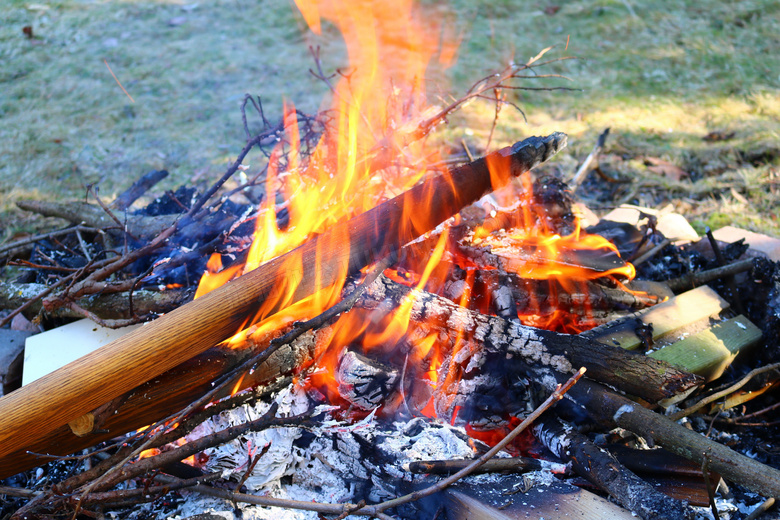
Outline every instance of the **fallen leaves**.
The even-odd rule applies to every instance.
[[[658,174],[676,181],[679,181],[685,178],[689,177],[689,173],[678,166],[668,161],[654,157],[644,157],[644,162],[647,166],[647,169],[652,172]]]

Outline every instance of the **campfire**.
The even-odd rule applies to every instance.
[[[726,480],[745,493],[780,497],[780,471],[682,425],[691,414],[705,431],[739,404],[715,406],[722,397],[747,402],[777,385],[777,366],[751,362],[729,367],[738,353],[763,341],[777,326],[777,265],[767,260],[737,260],[749,247],[706,239],[694,244],[675,244],[683,227],[645,209],[619,208],[596,224],[559,173],[545,163],[568,145],[564,133],[530,137],[494,150],[491,136],[481,158],[453,153],[430,135],[464,104],[487,99],[494,103],[496,115],[513,107],[512,95],[530,77],[545,79],[545,67],[564,58],[545,58],[549,50],[479,80],[466,94],[452,101],[432,105],[424,79],[456,58],[457,43],[407,2],[384,5],[298,1],[297,5],[312,32],[321,32],[323,20],[339,28],[347,42],[350,66],[329,76],[315,48],[313,73],[333,90],[330,105],[312,117],[286,102],[280,122],[269,122],[258,97],[246,96],[241,109],[248,142],[224,176],[203,192],[186,186],[135,210],[132,204],[166,175],[152,171],[110,204],[93,191],[93,203],[21,202],[21,208],[70,220],[73,226],[2,249],[28,277],[8,285],[5,323],[24,312],[40,313],[52,328],[79,317],[111,329],[135,326],[115,340],[0,398],[0,478],[7,479],[0,493],[14,498],[12,519],[57,515],[100,517],[122,509],[147,517],[191,516],[210,512],[229,518],[238,503],[247,504],[242,515],[266,519],[283,507],[294,518],[366,516],[381,518],[477,518],[515,518],[530,512],[554,519],[597,511],[607,517],[686,518],[706,508],[728,512]],[[754,394],[713,391],[721,375],[748,385]],[[750,303],[739,300],[738,275],[747,272],[742,291],[755,293]],[[529,495],[533,486],[547,491],[543,500]],[[568,178],[575,190],[583,175]]]

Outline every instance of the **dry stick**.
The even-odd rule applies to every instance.
[[[672,242],[672,240],[668,238],[664,238],[661,242],[636,258],[634,259],[628,259],[635,267],[645,262],[653,257]]]
[[[668,416],[670,420],[677,421],[694,413],[709,404],[738,390],[750,381],[753,377],[769,371],[780,369],[780,362],[775,364],[767,365],[753,370],[747,374],[741,380],[725,389],[702,399],[695,404],[683,410],[681,410]]]
[[[586,158],[569,183],[569,187],[574,194],[585,179],[590,170],[591,164],[596,160],[604,145],[609,134],[610,128],[606,128],[604,132],[600,134],[594,147],[590,153]]]
[[[331,504],[308,501],[301,501],[240,493],[224,489],[216,488],[205,485],[196,485],[189,489],[191,491],[235,502],[239,502],[269,507],[275,507],[311,511],[327,515],[338,515],[348,511],[355,515],[380,517],[381,513],[374,514],[354,510],[356,504]],[[154,479],[166,483],[175,483],[181,479],[166,475],[156,475]]]
[[[297,301],[337,282],[346,274],[354,273],[436,226],[491,190],[491,173],[488,168],[488,161],[502,164],[507,170],[503,183],[545,161],[565,146],[565,134],[556,133],[544,138],[535,137],[493,153],[489,157],[453,170],[449,175],[433,178],[390,200],[346,222],[336,225],[297,248],[266,263],[237,279],[199,298],[0,399],[0,415],[5,419],[0,428],[0,458],[44,437],[51,431],[117,397],[233,335],[251,319],[258,304],[288,288],[292,274],[299,275],[299,284],[290,301]],[[146,253],[146,248],[159,246],[175,232],[176,226],[172,226],[148,245],[124,256],[113,264],[127,265],[132,257]],[[427,206],[425,213],[415,210]]]
[[[26,498],[31,498],[39,495],[44,492],[29,489],[13,487],[5,486],[0,486],[0,495],[12,496]]]
[[[674,291],[677,292],[691,289],[709,282],[713,280],[747,271],[753,268],[755,261],[753,258],[747,258],[725,266],[686,275],[669,280],[665,283]]]
[[[568,472],[566,464],[564,464],[526,457],[513,457],[507,458],[492,459],[472,473],[503,472],[513,472],[520,473],[545,469],[557,473],[564,473]],[[442,460],[416,461],[404,464],[402,469],[414,474],[450,474],[466,467],[472,463],[474,459],[466,459],[462,460]]]
[[[207,482],[219,479],[221,476],[221,471],[208,474],[188,479],[179,480],[178,482],[158,486],[142,487],[136,489],[118,490],[91,493],[80,498],[82,506],[89,506],[99,505],[107,507],[116,507],[115,504],[121,504],[126,507],[128,503],[134,505],[140,503],[149,502],[153,501],[170,492],[192,487]]]
[[[709,502],[713,515],[714,520],[720,520],[719,514],[715,500],[715,490],[712,485],[710,478],[709,463],[709,459],[706,452],[701,455],[703,459],[701,469],[708,495]]]
[[[764,502],[745,518],[745,520],[756,520],[764,513],[770,509],[774,506],[776,499],[771,497],[764,501]]]
[[[98,229],[82,225],[78,225],[64,229],[36,235],[26,238],[14,241],[0,246],[0,255],[4,255],[15,250],[45,239],[69,234],[69,233],[82,231],[85,232],[101,232]]]

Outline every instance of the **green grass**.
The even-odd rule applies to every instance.
[[[318,108],[328,89],[307,73],[312,64],[307,45],[321,45],[328,68],[346,65],[340,38],[327,24],[321,38],[310,35],[291,2],[238,0],[213,2],[83,1],[40,3],[0,0],[0,205],[5,235],[28,225],[12,203],[20,198],[81,199],[88,184],[97,183],[106,199],[151,169],[167,168],[173,174],[164,187],[217,176],[245,141],[238,108],[245,92],[262,95],[270,116],[278,116],[284,98],[311,112]],[[498,128],[496,145],[559,129],[570,134],[570,152],[559,160],[559,169],[569,171],[589,152],[597,136],[607,125],[613,129],[606,151],[636,158],[647,155],[665,158],[696,174],[697,181],[675,183],[647,172],[638,160],[624,161],[619,172],[640,185],[635,201],[651,205],[672,202],[697,225],[732,224],[779,235],[777,209],[780,113],[780,1],[563,1],[555,15],[546,14],[530,1],[456,0],[451,4],[456,14],[442,17],[442,2],[423,1],[423,10],[457,28],[463,39],[457,64],[447,72],[452,85],[437,87],[437,92],[461,93],[476,79],[511,60],[524,61],[546,46],[556,45],[550,56],[574,55],[582,59],[554,64],[549,70],[571,77],[543,84],[579,87],[577,92],[520,92],[516,99],[524,108],[529,122],[506,108]],[[476,102],[454,117],[438,138],[458,144],[463,137],[484,146],[492,115],[492,106]],[[700,138],[711,131],[736,132],[733,140],[708,144]],[[131,102],[110,75],[105,59],[135,102]],[[32,26],[35,39],[29,40],[22,32],[23,26]]]

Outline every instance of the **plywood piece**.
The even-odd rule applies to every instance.
[[[597,518],[603,520],[636,520],[632,513],[613,503],[588,491],[551,478],[548,484],[535,484],[525,492],[517,492],[505,484],[477,486],[457,485],[445,492],[448,518],[455,520],[507,520],[537,518],[548,520],[570,520],[574,518]]]
[[[111,329],[103,327],[87,319],[83,319],[27,338],[25,344],[25,352],[22,384],[25,385],[81,357],[142,326],[141,324],[117,329]]]
[[[641,215],[643,214],[655,216],[657,220],[656,229],[663,234],[663,236],[672,240],[674,244],[679,245],[699,240],[699,235],[688,222],[684,216],[672,212],[671,205],[661,210],[628,205],[622,205],[602,217],[603,220],[610,220],[616,222],[623,222],[637,226],[646,223],[646,218]]]
[[[741,350],[757,343],[762,337],[762,331],[745,317],[741,315],[735,318],[719,323],[703,331],[688,337],[649,354],[649,356],[664,361],[693,373],[701,375],[710,381],[719,377]]]
[[[605,344],[617,346],[630,350],[636,349],[642,344],[642,340],[637,333],[638,320],[641,324],[652,325],[652,339],[656,340],[664,336],[689,325],[716,315],[729,307],[728,303],[713,290],[705,285],[681,294],[667,301],[635,314],[628,318],[623,318],[583,333],[582,335]]]
[[[780,261],[780,239],[730,226],[726,226],[713,232],[714,238],[720,242],[731,243],[744,238],[746,243],[750,248],[750,252],[757,253],[774,261]]]

